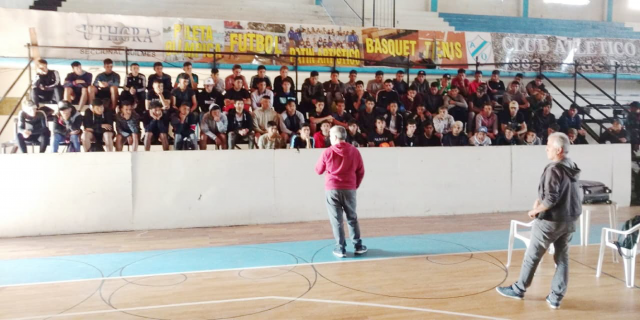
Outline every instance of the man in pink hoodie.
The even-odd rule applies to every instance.
[[[362,159],[358,150],[350,144],[346,143],[347,133],[345,128],[340,126],[334,126],[330,131],[331,146],[325,150],[315,166],[317,174],[326,173],[325,177],[326,203],[333,232],[337,244],[333,252],[335,256],[342,258],[346,257],[346,244],[343,225],[343,211],[346,215],[351,239],[356,255],[364,254],[367,250],[366,246],[362,245],[356,211],[356,190],[360,185],[364,176],[364,168]]]

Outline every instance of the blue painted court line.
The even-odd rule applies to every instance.
[[[93,279],[106,277],[139,276],[162,274],[267,267],[313,263],[407,257],[421,255],[431,255],[503,250],[507,249],[509,230],[490,231],[363,238],[364,243],[370,249],[366,255],[355,257],[351,254],[343,260],[332,256],[333,240],[304,241],[218,247],[98,254],[11,260],[0,260],[0,286]],[[599,243],[602,225],[592,226],[589,243]],[[571,244],[579,245],[579,233],[575,233]],[[515,248],[524,248],[522,241],[515,241]],[[349,244],[348,251],[353,249]]]

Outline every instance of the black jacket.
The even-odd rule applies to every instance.
[[[469,139],[465,134],[461,132],[458,136],[454,136],[453,133],[449,132],[443,136],[442,143],[443,146],[451,147],[458,146],[467,146],[469,143]]]
[[[38,74],[34,77],[34,81],[32,85],[33,88],[38,88],[41,84],[45,90],[51,89],[58,86],[61,86],[61,79],[58,72],[54,70],[48,70],[47,74]]]
[[[42,134],[46,131],[48,131],[47,120],[46,116],[43,112],[37,111],[33,117],[21,111],[18,116],[18,131],[21,132],[27,130],[31,131],[32,135],[38,135]]]
[[[112,129],[114,126],[113,113],[106,111],[101,115],[96,115],[89,109],[85,111],[83,119],[83,124],[85,129],[91,129],[97,133],[103,133],[107,131],[101,126],[104,124],[112,125]],[[109,131],[113,133],[113,129]]]
[[[243,118],[241,122],[236,119],[236,109],[230,109],[227,116],[228,122],[228,127],[227,132],[238,131],[236,130],[247,129],[253,132],[253,121],[250,113],[243,109]]]
[[[177,112],[172,115],[171,120],[171,124],[173,128],[175,134],[179,134],[185,137],[195,133],[195,129],[198,122],[196,114],[191,113],[187,114],[185,121],[181,122],[179,114]]]
[[[64,136],[68,136],[71,131],[81,130],[83,119],[79,112],[77,112],[75,108],[71,108],[72,112],[70,117],[68,120],[64,120],[61,115],[56,116],[54,128],[54,132],[60,134]]]
[[[548,209],[538,215],[538,219],[559,222],[571,222],[576,220],[582,212],[581,190],[578,181],[581,170],[570,159],[566,158],[559,162],[553,162],[546,166],[540,180],[538,190],[538,197]]]
[[[402,134],[405,132],[405,128],[404,124],[405,124],[404,118],[400,113],[396,112],[396,130],[398,134]],[[390,128],[389,127],[391,119],[391,114],[392,113],[388,112],[385,114],[386,126],[388,130]]]

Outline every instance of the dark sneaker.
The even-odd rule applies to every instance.
[[[546,298],[546,301],[550,308],[554,309],[558,309],[560,306],[560,302],[552,302],[549,297],[548,295]]]
[[[366,246],[364,245],[360,245],[355,247],[355,255],[361,255],[367,252],[368,250]]]
[[[509,298],[521,300],[525,298],[523,294],[519,294],[514,291],[511,286],[506,286],[508,287],[496,287],[496,291],[501,295]]]
[[[335,248],[333,251],[333,255],[340,258],[345,258],[346,256],[346,250],[343,248]]]

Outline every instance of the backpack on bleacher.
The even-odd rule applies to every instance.
[[[639,230],[628,235],[620,235],[618,240],[613,242],[617,247],[620,255],[625,258],[630,258],[623,254],[621,248],[625,248],[626,249],[631,250],[638,240]],[[632,228],[640,223],[640,215],[636,215],[636,216],[626,221],[623,225],[620,231],[626,231]]]

